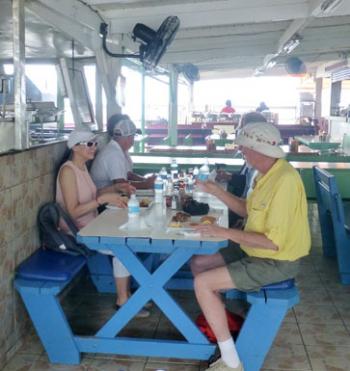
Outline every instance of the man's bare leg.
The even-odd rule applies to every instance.
[[[239,366],[240,362],[233,340],[228,327],[226,316],[225,307],[219,294],[220,290],[236,288],[234,284],[226,266],[222,267],[216,268],[195,275],[194,284],[195,291],[198,302],[202,310],[204,315],[207,320],[217,339],[221,354],[222,361],[228,366],[232,368],[235,368]],[[214,260],[217,262],[220,260]]]
[[[193,276],[195,276],[202,272],[213,269],[214,268],[225,266],[226,264],[224,259],[220,253],[215,253],[217,254],[209,255],[198,255],[194,256],[191,260],[191,269]]]

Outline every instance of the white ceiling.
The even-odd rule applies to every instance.
[[[168,15],[177,15],[180,19],[181,25],[174,41],[168,49],[161,62],[165,65],[175,63],[192,63],[199,67],[202,78],[226,76],[250,75],[275,55],[278,65],[265,73],[278,73],[287,56],[281,50],[291,37],[297,33],[301,38],[300,44],[291,55],[300,57],[306,64],[309,71],[313,72],[321,63],[344,59],[350,52],[350,0],[343,0],[339,6],[327,13],[321,10],[328,0],[191,0],[59,0],[26,0],[26,27],[26,52],[28,57],[50,57],[62,55],[71,56],[71,37],[79,40],[76,52],[83,56],[91,55],[91,49],[94,42],[98,42],[98,27],[103,18],[109,25],[110,49],[118,51],[121,46],[136,53],[139,45],[131,40],[131,31],[136,23],[143,23],[155,30]],[[11,0],[0,0],[0,58],[10,58],[12,49],[11,42]]]

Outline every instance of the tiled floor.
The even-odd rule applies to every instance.
[[[350,288],[339,283],[335,261],[323,258],[321,252],[321,244],[316,205],[310,204],[310,222],[313,239],[312,252],[303,262],[301,271],[297,281],[301,298],[301,303],[289,312],[265,361],[263,370],[296,370],[335,371],[350,370]],[[72,367],[68,366],[51,365],[34,331],[26,337],[22,347],[5,367],[6,371],[14,370],[23,371],[59,370],[140,371],[162,370],[171,371],[197,371],[206,369],[206,362],[139,357],[132,358],[124,356],[88,355],[83,357],[81,365]],[[83,279],[78,288],[71,291],[64,301],[65,310],[69,317],[76,334],[92,334],[113,311],[113,295],[96,295],[87,279]],[[123,335],[161,338],[171,336],[175,339],[181,337],[157,308],[153,305],[151,317],[147,319],[134,319],[123,331]],[[175,296],[183,305],[194,319],[199,311],[192,292],[176,292]],[[229,306],[232,311],[239,311],[242,303],[230,301]]]

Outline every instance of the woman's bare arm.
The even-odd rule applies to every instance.
[[[61,170],[59,174],[59,181],[60,183],[64,201],[67,211],[74,220],[85,214],[97,209],[99,205],[98,200],[92,200],[84,204],[80,204],[78,200],[78,191],[77,187],[76,178],[73,170],[69,166],[64,166]]]

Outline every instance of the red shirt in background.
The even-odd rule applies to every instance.
[[[225,106],[221,111],[220,113],[235,113],[235,109],[233,107],[229,106]]]

